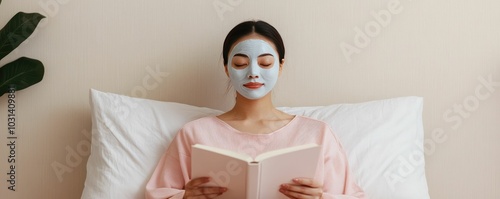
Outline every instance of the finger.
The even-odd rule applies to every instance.
[[[221,194],[209,194],[211,195],[207,195],[191,196],[185,198],[187,199],[210,199],[215,198]]]
[[[215,198],[220,195],[222,194],[208,194],[210,195],[206,195],[190,196],[186,197],[186,199],[210,199]]]
[[[297,184],[307,186],[309,187],[318,188],[322,187],[322,183],[318,182],[311,178],[294,178],[292,181]]]
[[[223,187],[197,187],[192,189],[186,190],[185,195],[190,197],[199,196],[205,196],[216,195],[220,195],[227,191],[227,188]]]
[[[280,188],[279,191],[286,196],[291,199],[314,199],[319,197],[308,195],[307,195],[300,193],[292,191],[289,190],[284,188]]]
[[[193,179],[192,180],[188,182],[185,186],[185,189],[188,189],[199,186],[206,183],[210,181],[210,178],[208,177],[201,177]]]
[[[197,187],[199,188],[195,188],[189,191],[190,192],[189,194],[194,196],[201,195],[219,194],[221,194],[227,191],[227,188],[221,187]]]
[[[322,196],[320,195],[324,192],[319,188],[313,188],[305,186],[292,184],[283,184],[282,186],[281,184],[281,189],[285,190],[285,191],[289,192],[295,197],[299,196],[298,195],[317,196]],[[296,194],[292,194],[293,193],[298,193]]]

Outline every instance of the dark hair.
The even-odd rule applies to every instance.
[[[271,41],[276,46],[279,58],[280,64],[284,58],[285,52],[284,44],[282,39],[278,31],[272,26],[266,22],[258,20],[260,21],[246,21],[241,23],[236,26],[229,32],[224,41],[223,46],[223,61],[226,66],[228,62],[228,57],[229,51],[231,47],[238,39],[254,32],[265,37]]]

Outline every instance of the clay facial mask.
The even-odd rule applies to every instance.
[[[279,58],[276,52],[270,44],[265,41],[257,39],[248,39],[250,40],[245,40],[239,43],[230,51],[228,59],[229,60],[228,67],[229,76],[232,84],[238,93],[239,93],[246,98],[254,100],[262,98],[272,90],[276,83],[279,75]]]

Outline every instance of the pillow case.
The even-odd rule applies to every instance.
[[[363,188],[370,199],[429,199],[424,167],[425,163],[423,152],[422,97],[403,97],[355,104],[342,104],[318,107],[279,107],[287,113],[302,115],[327,122],[340,140],[347,154],[351,170],[359,185]],[[144,189],[158,161],[179,129],[187,122],[202,117],[221,114],[222,111],[177,103],[149,100],[102,92],[90,89],[90,98],[92,121],[92,139],[91,152],[87,164],[87,174],[82,199],[117,198],[144,198]]]

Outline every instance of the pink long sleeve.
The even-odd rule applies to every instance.
[[[334,142],[326,142],[325,145],[329,143],[334,146],[329,147],[331,148],[336,148],[339,150],[326,150],[325,161],[325,165],[324,174],[325,178],[324,183],[324,188],[323,199],[366,199],[365,194],[361,188],[354,182],[354,178],[351,174],[348,164],[347,159],[345,152],[340,143],[330,129],[330,132],[333,137]]]
[[[167,198],[180,199],[183,197],[184,191],[183,189],[185,184],[188,182],[189,177],[190,159],[183,151],[182,143],[180,143],[181,139],[176,138],[172,142],[168,148],[166,153],[162,157],[159,162],[152,176],[146,186],[146,199],[163,199]]]
[[[254,157],[262,153],[282,148],[310,143],[315,143],[321,145],[323,149],[323,156],[318,163],[318,170],[315,176],[315,180],[323,182],[323,199],[365,199],[364,193],[354,181],[349,169],[345,153],[341,145],[329,127],[323,122],[300,116],[296,116],[292,121],[280,129],[268,134],[252,134],[238,131],[216,117],[208,117],[199,119],[186,124],[179,132],[160,160],[151,178],[146,186],[146,199],[171,198],[182,198],[184,193],[183,187],[190,179],[191,160],[190,157],[192,145],[197,143],[235,151],[239,153],[244,153]]]

